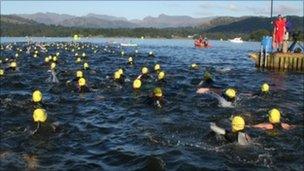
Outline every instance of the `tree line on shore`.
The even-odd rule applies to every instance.
[[[15,37],[32,36],[43,37],[43,36],[50,37],[69,37],[75,34],[80,35],[84,37],[91,37],[95,36],[104,37],[134,37],[139,38],[143,36],[146,38],[169,38],[167,39],[176,38],[195,38],[202,34],[210,39],[221,39],[225,40],[230,39],[236,37],[241,37],[245,40],[260,41],[263,36],[267,35],[271,36],[271,29],[258,29],[249,33],[240,33],[224,31],[210,32],[206,31],[201,28],[197,27],[171,28],[115,28],[111,29],[107,28],[87,28],[67,27],[51,25],[37,24],[25,24],[5,22],[1,22],[1,37]],[[303,30],[300,30],[300,40],[303,40]]]

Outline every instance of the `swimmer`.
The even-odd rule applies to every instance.
[[[86,70],[90,70],[89,64],[86,62],[83,64],[83,69]]]
[[[42,94],[40,90],[35,90],[32,94],[32,102],[34,103],[34,107],[37,108],[44,106],[42,102],[43,95]]]
[[[156,107],[160,108],[162,107],[164,103],[164,99],[162,89],[160,87],[156,87],[151,94],[147,99],[146,101],[145,99],[145,103],[149,104],[150,105],[156,106]]]
[[[219,89],[209,88],[199,88],[196,92],[199,94],[207,94],[211,95],[215,98],[217,99],[220,104],[221,107],[232,107],[233,102],[235,102],[237,97],[236,96],[237,93],[235,89],[231,88],[226,89],[222,94],[223,94],[223,97],[218,94],[220,94],[220,90]]]
[[[149,78],[149,69],[146,67],[142,67],[141,72],[141,74],[136,78],[139,79],[145,79]]]
[[[123,69],[121,68],[117,70],[114,74],[114,78],[113,78],[116,83],[123,84],[125,82],[125,78]]]
[[[197,85],[200,86],[204,84],[204,83],[209,84],[213,83],[213,78],[211,73],[207,70],[204,72],[203,80]]]
[[[150,57],[155,57],[155,55],[151,50],[148,55]]]
[[[285,123],[281,122],[281,113],[278,109],[274,108],[268,112],[268,115],[269,123],[262,123],[254,125],[251,126],[251,127],[260,129],[265,130],[272,130],[276,128],[283,128],[285,130],[289,130],[296,127],[294,126],[296,125],[292,125]]]
[[[87,85],[85,78],[81,77],[83,78],[81,78],[78,80],[77,89],[79,93],[89,92],[90,91]]]
[[[128,63],[129,65],[133,65],[133,58],[131,57],[128,58]]]
[[[48,77],[47,82],[58,83],[59,83],[59,81],[56,75],[56,63],[52,62],[50,66],[50,70],[47,71],[51,73],[51,74],[49,78]]]
[[[38,130],[40,127],[40,123],[44,123],[47,119],[47,114],[45,110],[41,108],[37,108],[39,109],[35,109],[33,113],[33,118],[34,122],[35,122],[39,123],[37,124],[37,128],[34,130],[32,134],[35,134]]]
[[[37,126],[35,130],[32,133],[33,136],[35,134],[41,131],[38,131],[42,128],[47,131],[52,130],[54,132],[56,131],[59,126],[59,122],[54,122],[50,124],[46,124],[46,119],[47,121],[48,116],[45,110],[46,109],[40,108],[38,108],[34,110],[33,114],[33,118],[34,122],[37,122]]]
[[[154,69],[155,72],[158,73],[159,73],[161,69],[160,64],[155,64]]]
[[[14,60],[10,62],[9,65],[5,70],[6,71],[18,71],[17,63],[16,60]]]
[[[245,124],[245,120],[240,116],[235,116],[232,118],[231,125],[231,131],[218,127],[215,123],[210,123],[210,129],[218,135],[220,135],[224,136],[225,140],[226,140],[231,143],[236,142],[241,145],[248,145],[251,141],[251,139],[248,134],[244,132]]]
[[[194,70],[198,70],[199,69],[199,65],[195,63],[191,64],[190,68]]]
[[[165,83],[166,82],[165,77],[165,72],[164,71],[160,71],[157,76],[157,82],[160,83]]]
[[[133,82],[133,89],[135,90],[139,90],[141,87],[142,83],[140,79],[135,79]]]

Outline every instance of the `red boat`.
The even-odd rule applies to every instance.
[[[207,40],[204,40],[200,38],[201,39],[196,39],[194,43],[195,47],[200,48],[209,48],[210,46],[208,44]]]

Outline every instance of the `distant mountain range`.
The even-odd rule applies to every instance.
[[[168,38],[177,37],[186,37],[196,35],[203,33],[209,37],[220,38],[229,38],[242,35],[243,37],[251,35],[251,38],[258,39],[262,35],[270,35],[272,31],[271,19],[266,17],[247,16],[241,17],[222,17],[200,18],[194,18],[186,16],[170,16],[162,14],[157,17],[147,17],[141,20],[128,20],[123,17],[117,17],[105,15],[89,14],[85,16],[79,17],[64,14],[46,13],[37,13],[35,14],[5,15],[1,15],[1,32],[0,30],[1,36],[22,36],[26,35],[35,36],[70,36],[74,34],[80,34],[88,36],[102,36],[111,37],[115,36],[138,37],[144,36],[151,37],[164,37]],[[287,19],[291,21],[294,29],[303,32],[303,17],[295,16],[287,16]]]
[[[47,13],[23,14],[14,14],[14,15],[48,25],[57,25],[70,27],[93,28],[125,28],[148,27],[159,28],[182,27],[191,27],[198,26],[202,24],[207,23],[215,17],[195,18],[187,16],[172,16],[161,14],[157,17],[152,17],[148,16],[141,20],[128,20],[123,17],[118,17],[106,15],[102,15],[96,14],[91,13],[87,15],[79,17],[65,14],[60,14],[47,12]]]

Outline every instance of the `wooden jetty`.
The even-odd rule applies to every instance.
[[[249,56],[255,61],[256,65],[256,67],[261,68],[269,69],[271,70],[290,71],[297,71],[304,72],[304,53],[272,53],[266,56],[262,55],[259,54],[261,53],[250,53]]]

